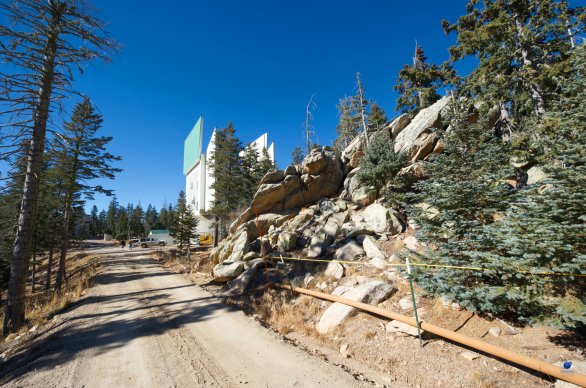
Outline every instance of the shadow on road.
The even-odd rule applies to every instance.
[[[66,319],[47,334],[40,336],[29,344],[28,348],[15,355],[0,367],[0,384],[6,383],[32,371],[45,369],[49,370],[74,359],[83,352],[91,349],[93,354],[100,354],[122,346],[131,341],[141,337],[158,336],[191,323],[205,320],[220,310],[235,311],[213,296],[186,299],[177,297],[173,292],[195,286],[184,284],[161,288],[147,288],[143,290],[120,293],[113,292],[124,283],[135,282],[142,284],[141,281],[155,277],[176,276],[163,270],[156,261],[144,256],[144,252],[135,253],[126,252],[122,254],[108,255],[104,260],[104,272],[95,278],[94,287],[99,286],[108,291],[103,295],[95,295],[91,293],[63,311]]]

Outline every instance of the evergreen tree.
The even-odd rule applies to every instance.
[[[454,31],[458,34],[457,44],[450,48],[452,60],[457,61],[469,56],[477,57],[479,64],[465,79],[465,90],[479,101],[485,102],[488,109],[498,104],[501,112],[501,122],[510,132],[514,126],[520,126],[523,118],[532,116],[539,119],[543,117],[558,86],[558,79],[566,77],[568,53],[574,44],[573,37],[584,29],[584,15],[582,7],[574,8],[569,7],[567,2],[554,0],[489,0],[485,1],[471,0],[467,6],[467,14],[460,17],[456,23],[452,24],[444,20],[442,24],[446,33]]]
[[[301,164],[302,163],[305,156],[305,155],[301,147],[297,146],[293,149],[291,156],[292,156],[292,164],[297,165]]]
[[[101,210],[103,211],[100,211],[98,219],[98,230],[97,232],[99,236],[103,236],[105,233],[105,228],[107,213],[105,210]]]
[[[214,181],[210,188],[215,191],[215,200],[211,209],[211,214],[215,216],[221,233],[225,235],[229,220],[228,221],[229,214],[244,205],[244,197],[241,190],[235,190],[234,187],[242,187],[243,175],[239,153],[243,150],[239,139],[235,135],[235,130],[231,122],[227,127],[217,131],[215,137],[215,146],[214,151],[209,161],[209,165],[214,177]]]
[[[115,195],[110,202],[106,213],[104,225],[104,233],[108,234],[115,235],[116,233],[117,222],[119,217],[119,204]]]
[[[144,236],[146,232],[145,227],[144,212],[140,203],[135,207],[131,203],[128,209],[129,219],[129,223],[130,231],[131,235],[140,238]]]
[[[151,230],[156,229],[159,221],[158,218],[158,214],[156,208],[150,204],[149,204],[146,211],[145,212],[145,230],[147,234],[150,233]]]
[[[360,118],[356,113],[356,106],[357,106],[355,97],[345,97],[340,100],[337,106],[339,114],[339,122],[336,128],[336,131],[338,136],[333,144],[340,152],[343,151],[358,134],[360,126]]]
[[[259,155],[255,147],[250,143],[248,143],[242,153],[241,163],[242,171],[242,185],[241,187],[244,203],[250,203],[252,200],[262,176],[259,178],[261,166],[259,160]]]
[[[104,36],[103,24],[91,14],[91,7],[82,6],[76,2],[68,0],[53,0],[46,2],[22,0],[0,2],[0,9],[4,17],[0,26],[0,34],[3,38],[0,50],[0,56],[7,65],[3,75],[3,115],[16,131],[24,134],[28,144],[27,165],[11,263],[11,271],[3,330],[5,335],[20,328],[25,318],[23,299],[25,294],[26,279],[32,252],[34,225],[37,215],[39,190],[49,116],[57,101],[70,93],[74,74],[78,74],[84,64],[96,58],[105,58],[105,53],[115,47],[113,41]]]
[[[196,239],[198,236],[197,232],[198,220],[191,208],[186,202],[185,193],[181,191],[178,198],[177,205],[177,215],[170,229],[170,234],[173,238],[175,243],[179,245],[179,250],[186,253],[188,255],[190,251],[191,240]]]
[[[99,218],[98,209],[96,205],[93,205],[90,213],[90,217],[89,234],[93,237],[95,237],[99,235]]]
[[[368,124],[369,132],[372,133],[376,132],[385,127],[388,123],[388,119],[385,113],[376,102],[373,102],[367,119]]]
[[[272,170],[277,169],[277,165],[273,161],[265,146],[263,148],[260,157],[258,170],[257,177],[257,186],[260,181],[268,172]]]
[[[82,206],[84,199],[93,199],[95,192],[111,196],[112,191],[96,184],[89,184],[96,179],[113,179],[120,169],[112,167],[111,163],[122,159],[107,152],[106,147],[113,137],[101,137],[96,135],[102,124],[102,115],[97,112],[87,97],[74,107],[71,121],[65,123],[62,140],[54,142],[55,156],[57,160],[55,167],[61,183],[59,189],[63,196],[63,216],[61,240],[61,250],[58,275],[55,283],[56,288],[60,288],[65,277],[65,262],[68,249],[71,228],[75,221],[73,210],[75,206]]]
[[[119,207],[116,212],[115,226],[113,232],[113,237],[118,240],[128,240],[133,237],[130,232],[129,217],[127,209],[123,207]]]
[[[366,149],[363,157],[360,162],[360,170],[358,174],[359,182],[365,185],[374,187],[377,191],[379,195],[384,195],[386,200],[391,206],[398,207],[403,204],[408,182],[406,180],[404,176],[398,174],[401,169],[406,166],[407,159],[404,153],[398,154],[394,152],[394,142],[382,133],[375,133],[371,142]]]
[[[446,67],[440,67],[434,64],[430,65],[426,63],[427,59],[421,46],[417,44],[412,66],[406,65],[400,70],[397,83],[393,88],[400,94],[397,103],[396,110],[414,115],[420,110],[430,106],[441,98],[437,91],[454,73]]]
[[[485,256],[492,266],[502,263],[513,263],[518,267],[538,272],[586,273],[586,192],[585,188],[586,176],[586,114],[584,108],[586,97],[586,46],[582,45],[573,52],[571,61],[575,76],[566,79],[562,86],[562,96],[552,103],[550,113],[545,116],[544,121],[537,129],[543,146],[542,163],[548,178],[518,190],[510,201],[510,205],[500,221],[488,228],[489,237],[496,242],[496,249]],[[569,276],[524,276],[520,278],[512,273],[503,275],[513,290],[506,294],[507,302],[516,301],[515,311],[524,321],[534,321],[541,318],[553,319],[566,327],[586,327],[586,286],[580,278]]]
[[[166,205],[164,205],[160,210],[157,224],[157,228],[160,229],[168,229],[169,225],[170,225],[169,218],[169,214]]]
[[[368,143],[368,128],[367,119],[369,107],[369,102],[365,97],[365,91],[360,78],[360,72],[355,75],[357,80],[356,93],[354,96],[341,98],[337,107],[339,114],[339,122],[336,129],[338,136],[334,143],[334,145],[340,152],[344,150],[355,137],[359,134],[363,134],[366,143]]]
[[[419,286],[458,301],[463,306],[474,311],[502,312],[502,308],[517,308],[516,303],[506,303],[507,292],[516,289],[510,282],[510,274],[514,273],[515,263],[507,261],[497,263],[486,260],[485,255],[495,251],[497,242],[488,236],[486,227],[494,223],[507,210],[512,188],[505,182],[508,177],[514,175],[509,156],[508,144],[493,136],[492,131],[488,130],[488,118],[482,117],[474,124],[470,124],[469,109],[461,100],[456,99],[452,101],[453,114],[450,120],[451,130],[444,134],[446,148],[443,153],[435,156],[425,167],[428,178],[415,184],[417,191],[412,197],[414,205],[409,210],[419,227],[417,237],[435,248],[426,252],[426,262],[454,266],[489,267],[490,271],[464,271],[447,268],[435,272],[425,271],[416,274]]]

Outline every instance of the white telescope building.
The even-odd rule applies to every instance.
[[[191,206],[199,220],[198,228],[199,234],[212,233],[212,228],[213,218],[209,213],[215,198],[213,189],[211,189],[214,179],[212,172],[209,168],[207,162],[213,154],[215,149],[215,143],[216,127],[214,129],[204,154],[202,151],[203,131],[204,119],[200,117],[185,140],[184,145],[184,165],[183,172],[186,178],[186,187],[185,191],[187,204]],[[272,161],[274,162],[274,143],[268,144],[268,136],[265,132],[253,142],[251,144],[256,150],[260,158],[262,154],[263,149],[266,149]]]

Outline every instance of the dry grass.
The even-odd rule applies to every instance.
[[[73,266],[70,265],[68,269],[73,276],[66,279],[61,290],[56,292],[48,291],[38,291],[33,295],[29,295],[25,307],[25,314],[27,318],[27,324],[18,331],[18,335],[28,332],[33,326],[40,326],[46,323],[55,313],[68,307],[82,297],[87,289],[91,286],[92,279],[98,272],[101,264],[97,261],[90,263],[91,257],[86,255],[82,257],[78,257],[78,263]]]
[[[188,258],[176,250],[172,249],[170,250],[160,250],[155,252],[155,258],[163,263],[163,267],[172,271],[184,274],[192,274],[196,273],[205,274],[212,274],[213,264],[210,259],[209,252],[191,252],[189,258]]]
[[[295,299],[290,298],[290,293],[269,289],[261,297],[253,299],[251,307],[252,312],[259,315],[271,326],[281,334],[287,334],[293,332],[299,333],[305,335],[316,335],[317,333],[313,328],[320,310],[318,303],[313,298],[305,296],[301,296]]]

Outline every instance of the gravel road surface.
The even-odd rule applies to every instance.
[[[281,341],[279,337],[239,311],[230,308],[202,288],[192,285],[181,276],[167,272],[142,250],[124,251],[119,248],[110,248],[99,251],[104,257],[104,269],[82,300],[56,319],[51,330],[36,341],[35,345],[16,356],[1,373],[0,382],[5,387],[188,387],[209,386],[232,387],[238,386],[261,387],[353,387],[365,384],[356,380],[348,373],[316,356],[307,353]]]

